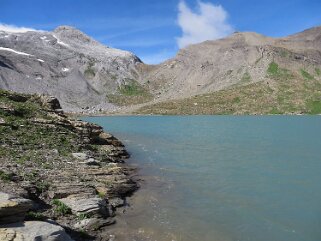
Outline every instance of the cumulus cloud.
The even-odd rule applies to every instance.
[[[24,27],[20,27],[13,25],[4,24],[0,23],[0,31],[2,31],[14,33],[21,33],[29,31],[37,31],[37,30],[30,28]]]
[[[177,43],[180,48],[182,48],[190,44],[198,43],[207,40],[211,40],[221,38],[226,36],[233,32],[233,27],[227,22],[228,14],[221,5],[216,5],[209,3],[198,1],[198,7],[197,11],[193,11],[184,1],[180,1],[178,8],[179,11],[178,16],[178,24],[182,31],[182,36],[177,39]]]

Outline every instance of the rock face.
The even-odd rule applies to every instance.
[[[70,237],[61,226],[49,222],[31,221],[27,221],[22,223],[17,223],[6,225],[0,226],[0,240],[5,241],[34,241],[38,240],[47,241],[74,241]]]
[[[57,97],[65,111],[80,111],[96,109],[105,109],[109,110],[113,108],[112,104],[108,103],[106,96],[117,91],[120,86],[137,77],[136,65],[142,62],[133,53],[107,47],[92,39],[77,29],[67,26],[60,26],[52,32],[43,32],[11,33],[0,31],[0,88],[25,93],[40,93]]]

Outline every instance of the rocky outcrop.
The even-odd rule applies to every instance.
[[[137,189],[138,185],[133,179],[134,169],[124,164],[124,160],[129,156],[121,142],[111,134],[105,132],[102,127],[94,124],[69,118],[60,110],[59,101],[55,98],[36,95],[28,96],[24,99],[11,98],[14,94],[0,91],[1,106],[0,111],[0,117],[6,125],[0,125],[0,132],[7,133],[0,140],[0,151],[5,154],[0,156],[1,167],[0,172],[0,224],[5,224],[6,231],[2,231],[2,236],[15,240],[20,237],[30,241],[34,231],[33,226],[41,228],[41,225],[48,225],[48,233],[38,234],[45,240],[67,240],[62,232],[59,236],[63,226],[71,237],[77,240],[93,240],[103,232],[107,227],[115,222],[113,218],[117,207],[125,204],[125,198]],[[90,236],[85,239],[80,233],[84,231]],[[47,221],[43,223],[29,223],[29,221],[40,221]],[[52,219],[57,223],[47,223]],[[30,230],[30,236],[20,236],[27,234]],[[18,222],[22,223],[16,227],[14,225]],[[58,233],[57,237],[50,233]],[[8,226],[9,222],[14,224]]]

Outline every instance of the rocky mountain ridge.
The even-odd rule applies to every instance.
[[[311,28],[300,33],[281,38],[273,38],[250,32],[237,32],[223,39],[206,41],[202,43],[192,45],[180,50],[175,57],[158,65],[147,65],[141,62],[138,57],[128,52],[109,48],[102,45],[76,29],[65,26],[57,28],[53,33],[44,32],[9,35],[5,33],[0,34],[0,88],[7,89],[12,89],[19,92],[38,92],[57,96],[65,110],[74,112],[115,113],[155,113],[148,106],[158,105],[158,109],[167,106],[161,104],[180,100],[181,106],[191,98],[208,94],[212,95],[220,91],[226,91],[232,88],[241,90],[247,86],[267,84],[273,91],[275,99],[285,89],[278,86],[287,80],[286,86],[293,90],[303,92],[299,95],[292,95],[288,98],[293,98],[292,108],[283,108],[283,102],[273,101],[275,109],[279,109],[284,113],[305,113],[308,109],[306,105],[312,101],[317,101],[319,88],[321,61],[321,27]],[[266,110],[253,110],[251,106],[243,106],[241,111],[232,113],[267,113],[274,107],[266,106]],[[308,88],[304,81],[307,77],[316,81],[314,88]],[[209,113],[198,106],[197,110],[186,111],[190,113]],[[222,101],[227,101],[227,105],[233,105],[228,98],[223,97]],[[39,46],[34,47],[33,41],[40,41]],[[165,109],[156,113],[166,113]],[[178,110],[170,113],[183,113]],[[243,105],[247,105],[250,101],[245,101]],[[44,59],[50,54],[50,59]],[[274,67],[274,74],[270,71]],[[237,96],[242,100],[244,96]],[[214,113],[231,113],[229,112],[218,112]],[[147,106],[144,110],[138,110]],[[32,51],[31,46],[36,50]]]

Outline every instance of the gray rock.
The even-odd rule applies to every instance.
[[[28,210],[32,209],[33,203],[31,200],[12,195],[6,193],[0,192],[0,224],[13,223],[23,221]]]
[[[49,190],[48,194],[51,199],[58,199],[65,198],[71,195],[75,195],[80,193],[84,195],[91,196],[95,194],[96,192],[95,188],[94,188],[83,183],[79,183],[61,182],[62,181],[58,182],[52,183],[52,188]]]
[[[32,221],[27,221],[22,223],[16,223],[5,225],[0,226],[0,241],[37,241],[39,240],[44,241],[74,241],[70,237],[65,231],[62,227],[50,222]]]
[[[86,153],[72,153],[72,155],[75,159],[76,158],[80,160],[84,160],[88,159],[88,157]]]
[[[86,219],[82,220],[74,225],[75,228],[78,229],[95,230],[97,230],[103,227],[114,224],[115,222],[115,220],[111,218],[104,219],[92,218],[88,218],[90,219]]]
[[[86,160],[83,162],[83,163],[90,166],[100,166],[100,162],[99,161],[94,159],[95,158],[90,158]]]
[[[0,125],[6,125],[6,123],[4,119],[2,118],[0,118]]]
[[[82,196],[72,195],[70,196],[59,200],[62,202],[70,208],[74,214],[78,215],[82,214],[93,215],[97,214],[100,215],[105,216],[107,215],[107,211],[106,207],[107,205],[105,200],[101,198],[97,197],[88,197]]]
[[[113,198],[109,199],[108,198],[108,203],[113,207],[115,208],[124,206],[125,205],[125,201],[122,199],[118,197]]]

